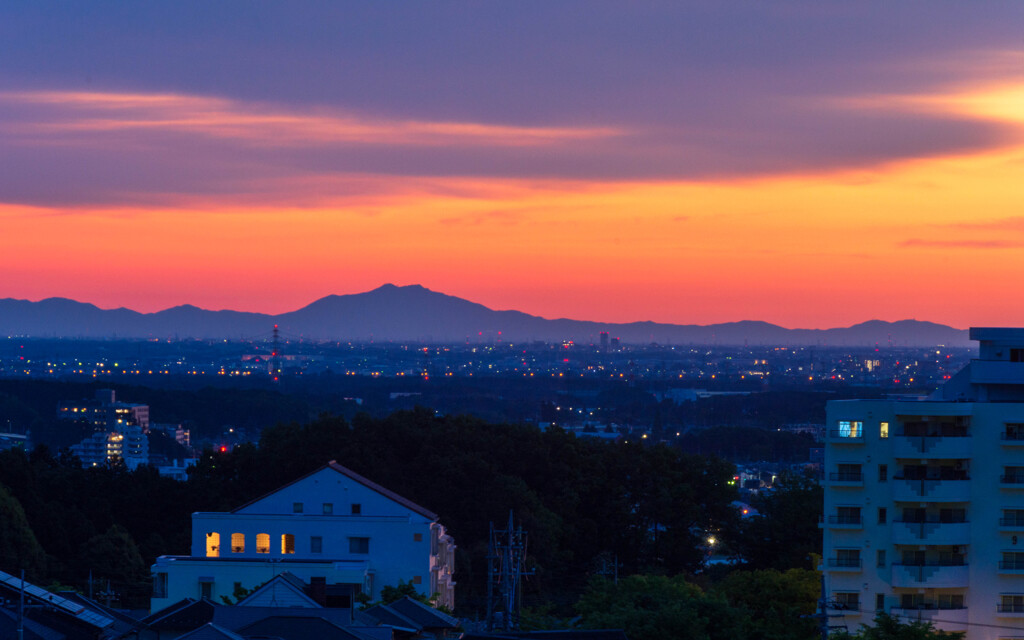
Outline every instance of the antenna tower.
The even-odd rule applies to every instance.
[[[524,571],[527,543],[527,534],[519,527],[514,527],[512,511],[510,511],[507,529],[496,530],[493,523],[490,524],[490,538],[488,556],[487,631],[498,629],[505,631],[518,630],[522,595],[522,578],[533,573]]]
[[[280,342],[279,327],[276,323],[273,327],[272,350],[272,368],[271,373],[272,377],[275,381],[278,380],[280,373]]]

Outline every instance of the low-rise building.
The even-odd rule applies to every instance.
[[[322,585],[329,597],[364,594],[371,600],[378,600],[381,588],[407,582],[439,605],[454,607],[454,543],[436,514],[333,462],[267,495],[228,512],[193,513],[192,547],[190,556],[160,556],[152,569],[155,583],[150,611],[157,611],[184,598],[230,599],[241,589],[254,589],[285,570],[308,584]]]

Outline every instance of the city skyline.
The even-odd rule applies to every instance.
[[[1024,274],[1020,168],[1024,155],[1024,48],[1018,35],[1024,7],[1013,3],[931,5],[691,2],[632,5],[586,2],[395,5],[234,3],[151,6],[92,5],[54,10],[29,2],[0,7],[0,142],[0,267],[8,274],[0,298],[66,298],[148,312],[188,303],[205,308],[282,313],[327,295],[361,293],[386,283],[417,284],[499,309],[516,309],[543,317],[703,324],[754,319],[791,327],[822,328],[913,318],[956,326],[1014,326],[1019,312],[1002,291]]]

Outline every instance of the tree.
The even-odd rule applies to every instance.
[[[809,567],[811,554],[820,554],[822,539],[818,524],[823,508],[823,488],[809,477],[792,474],[785,474],[776,481],[776,489],[755,501],[754,506],[760,511],[759,515],[744,521],[739,528],[737,537],[733,542],[734,546],[751,568],[760,569],[774,568],[782,570],[799,567]]]
[[[964,637],[965,632],[945,632],[936,630],[931,622],[912,620],[906,623],[900,622],[896,617],[881,612],[875,618],[873,626],[861,625],[861,629],[852,634],[843,630],[831,636],[839,640],[958,640]]]
[[[34,579],[40,576],[46,564],[46,557],[27,521],[25,514],[19,501],[11,495],[4,486],[0,484],[0,567],[10,573],[17,575],[22,568],[26,571],[27,577]]]
[[[817,571],[802,569],[791,569],[784,572],[771,569],[753,571],[741,570],[733,571],[713,587],[713,591],[724,595],[730,605],[744,611],[748,622],[747,635],[765,640],[813,640],[818,637],[817,622],[808,616],[815,612],[819,595],[820,575]]]
[[[688,582],[681,575],[673,577],[645,575],[633,575],[621,580],[616,584],[602,577],[593,578],[576,606],[585,628],[612,628],[623,629],[629,638],[687,638],[693,640],[734,640],[741,638],[746,621],[742,612],[731,608],[722,596],[704,593],[698,586]]]

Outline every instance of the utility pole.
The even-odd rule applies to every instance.
[[[25,582],[25,572],[23,568],[20,575],[21,581],[19,592],[19,607],[17,633],[17,640],[24,640],[24,604]]]
[[[500,629],[506,631],[518,630],[521,605],[522,577],[532,574],[524,569],[527,544],[527,536],[521,527],[515,528],[513,522],[513,514],[510,512],[507,528],[503,530],[495,530],[493,523],[490,524],[490,538],[488,554],[488,599],[486,624],[488,632],[496,629],[496,617],[501,614]]]

